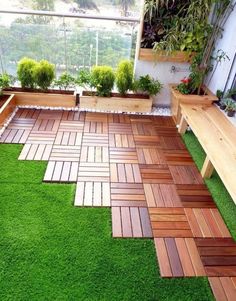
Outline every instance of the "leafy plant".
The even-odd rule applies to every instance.
[[[4,94],[3,93],[3,89],[4,89],[10,86],[10,76],[6,73],[2,73],[4,74],[0,74],[0,95]]]
[[[226,106],[225,111],[228,112],[230,111],[235,112],[236,110],[236,105],[235,101],[230,98],[226,98],[224,99],[224,103]]]
[[[236,89],[229,89],[226,93],[225,97],[228,98],[229,98],[236,94]]]
[[[133,84],[133,65],[130,61],[126,60],[124,60],[119,63],[116,73],[116,85],[120,94],[124,95],[126,94],[128,90],[132,90]]]
[[[34,68],[36,67],[37,63],[35,60],[25,57],[18,62],[17,71],[17,75],[23,89],[24,88],[33,88],[35,87],[34,72]]]
[[[112,68],[108,66],[95,66],[92,68],[91,77],[91,83],[92,87],[96,88],[97,92],[97,95],[100,96],[109,97],[113,88],[115,80],[115,76],[114,72]]]
[[[54,81],[54,85],[58,86],[61,90],[62,89],[66,90],[74,88],[76,84],[76,80],[73,76],[66,72],[62,73],[58,79]]]
[[[35,81],[36,84],[43,90],[47,90],[48,88],[52,83],[55,76],[55,66],[47,61],[46,60],[42,60],[37,64],[36,64],[33,70],[33,77]]]
[[[76,83],[80,86],[86,89],[92,87],[91,82],[91,74],[88,70],[84,69],[80,71],[77,78]]]
[[[176,88],[179,92],[186,95],[186,94],[190,94],[191,91],[190,84],[191,79],[189,78],[185,78],[181,80],[181,82]]]
[[[144,93],[146,93],[150,95],[155,95],[157,94],[161,91],[162,85],[159,81],[152,78],[148,75],[144,76],[142,76],[137,80],[134,83],[134,90],[136,91],[140,91]]]
[[[218,89],[216,92],[216,96],[217,96],[219,100],[223,98],[224,92],[223,91]]]

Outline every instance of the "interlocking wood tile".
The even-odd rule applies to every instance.
[[[216,301],[235,301],[236,299],[236,277],[209,277],[209,282],[212,290],[216,299]]]
[[[82,133],[70,132],[59,131],[56,136],[55,143],[53,144],[60,145],[64,145],[77,146],[81,146],[82,142]]]
[[[89,121],[85,122],[84,129],[84,133],[91,133],[104,134],[108,134],[108,124],[103,122],[92,122],[94,121],[88,122]]]
[[[171,237],[175,238],[180,237],[185,238],[189,237],[193,237],[193,235],[183,208],[149,208],[150,219],[154,237]]]
[[[196,246],[194,240],[191,238],[154,238],[154,239],[160,271],[162,277],[183,277],[204,276],[206,275]]]
[[[139,165],[140,167],[141,174],[143,181],[143,183],[148,184],[156,183],[159,184],[173,184],[173,180],[171,174],[167,165],[153,165],[141,164]]]
[[[153,123],[153,119],[152,116],[140,115],[130,115],[130,120],[132,124],[138,123],[145,124],[151,124]]]
[[[161,184],[144,184],[144,189],[147,203],[148,207],[182,207],[182,204],[176,190],[175,185]]]
[[[105,163],[109,163],[109,154],[108,147],[96,146],[83,146],[81,152],[81,162],[95,162],[99,163],[100,162]]]
[[[202,261],[206,272],[206,275],[212,277],[236,277],[236,242],[231,238],[196,238],[195,241]]]
[[[111,123],[130,123],[130,117],[126,114],[108,114],[108,122]]]
[[[166,164],[165,158],[161,150],[160,149],[152,148],[138,148],[137,150],[138,160],[140,164]]]
[[[80,162],[79,169],[78,178],[78,182],[87,182],[85,181],[94,182],[109,182],[110,180],[110,173],[109,164],[107,163],[88,163]]]
[[[130,148],[134,148],[135,146],[133,135],[121,134],[110,134],[109,137],[109,143],[110,147],[125,148],[123,147]]]
[[[143,186],[142,184],[119,183],[118,183],[111,183],[111,204],[112,206],[127,207],[135,206],[136,207],[146,207],[147,205],[145,199],[144,191]]]
[[[175,166],[169,165],[169,168],[173,178],[175,184],[202,184],[204,183],[202,178],[196,166],[195,165],[183,166]]]
[[[110,205],[110,183],[98,182],[78,182],[77,185],[75,199],[74,205],[77,206],[102,207],[109,207]]]
[[[130,124],[114,123],[109,123],[109,133],[112,134],[127,134],[132,135],[132,128]]]
[[[231,236],[218,210],[219,209],[197,208],[186,208],[185,211],[187,217],[192,231],[195,238],[196,237],[206,237],[210,238],[231,237]]]
[[[59,145],[53,145],[49,161],[59,161],[66,162],[64,161],[75,162],[79,162],[80,158],[80,146],[73,146],[65,145],[67,146]]]
[[[147,208],[129,207],[112,207],[112,231],[113,237],[134,238],[140,238],[144,237],[151,238],[152,234],[149,217],[147,210]]]
[[[29,135],[27,141],[28,144],[54,144],[54,141],[56,136],[56,132],[48,131],[34,131],[32,130]]]
[[[62,120],[67,121],[84,121],[85,119],[86,112],[72,111],[63,111]]]
[[[52,145],[38,144],[25,144],[18,159],[19,160],[25,160],[44,161],[48,161],[51,153],[52,147]]]
[[[106,134],[98,134],[88,133],[84,133],[83,136],[82,145],[85,146],[101,146],[108,147],[108,135]]]
[[[114,164],[110,164],[111,180],[111,182],[130,183],[142,183],[142,180],[140,172],[139,165],[137,164],[121,164],[123,163],[118,164],[112,163]]]
[[[37,109],[31,109],[19,108],[16,113],[15,118],[18,118],[37,119],[39,115],[41,112],[41,110]]]
[[[7,128],[4,132],[0,138],[0,142],[3,143],[18,143],[22,144],[26,143],[27,140],[30,133],[30,130],[26,130],[18,129],[20,130],[15,129],[11,129]]]
[[[187,150],[164,150],[163,153],[165,160],[166,161],[168,165],[185,165],[183,166],[190,165],[194,165],[194,162],[191,156]]]
[[[86,115],[85,121],[88,122],[86,121],[98,122],[102,122],[107,123],[108,121],[108,114],[104,113],[99,113],[87,112]]]
[[[152,123],[132,123],[132,130],[134,135],[149,136],[156,136],[157,134],[154,127]]]
[[[8,127],[8,129],[25,130],[31,130],[33,127],[36,121],[36,119],[24,118],[18,118],[14,117]]]
[[[136,147],[137,148],[156,148],[160,146],[160,138],[157,136],[148,136],[134,135],[134,139]]]
[[[174,121],[172,117],[170,116],[153,116],[152,119],[152,121],[155,126],[166,127],[172,127],[176,129],[176,126]]]
[[[41,110],[40,114],[38,115],[38,119],[46,120],[49,119],[57,120],[61,120],[63,113],[63,111],[61,110]]]
[[[110,148],[109,152],[110,156],[110,162],[113,163],[131,163],[133,164],[138,163],[137,153],[135,148]]]
[[[79,163],[77,162],[71,162],[53,161],[49,161],[47,167],[44,177],[44,181],[47,182],[57,182],[68,183],[66,182],[72,183],[76,183],[77,181],[78,169]]]
[[[59,131],[66,132],[70,132],[83,133],[84,126],[84,122],[78,121],[62,121],[60,122]]]
[[[50,132],[57,132],[60,124],[60,120],[48,119],[37,119],[34,125],[33,130],[34,132],[38,131],[40,132],[45,131]]]
[[[160,136],[169,137],[178,137],[179,135],[176,127],[170,126],[157,125],[153,124],[154,130],[155,128],[156,135]]]
[[[196,184],[194,185],[176,185],[177,191],[182,203],[183,207],[188,208],[215,208],[216,206],[214,201],[211,195],[206,186],[207,185],[200,184]]]
[[[186,148],[183,142],[181,137],[167,136],[160,136],[159,138],[160,142],[161,143],[159,143],[162,149],[173,150],[185,150]]]

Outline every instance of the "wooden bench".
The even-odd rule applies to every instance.
[[[201,171],[203,178],[210,178],[215,167],[215,169],[221,178],[226,188],[230,194],[234,202],[236,203],[236,129],[232,123],[214,105],[208,106],[185,104],[181,104],[181,112],[182,116],[178,132],[183,135],[189,125],[201,144],[206,154],[206,158]]]

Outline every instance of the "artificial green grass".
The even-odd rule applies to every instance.
[[[214,299],[206,278],[164,279],[160,278],[156,262],[156,257],[153,240],[145,239],[112,239],[111,234],[111,214],[110,209],[98,208],[75,208],[72,203],[75,191],[75,185],[65,185],[43,184],[42,180],[46,166],[45,162],[16,161],[22,147],[18,145],[0,145],[0,246],[0,300],[22,301],[59,300],[65,301],[82,300],[96,301],[101,300],[117,301],[121,300],[178,301],[208,301]]]
[[[236,207],[232,199],[221,180],[217,173],[214,170],[213,176],[205,181],[218,207],[218,208],[222,215],[234,239],[236,240]],[[200,144],[195,136],[192,132],[187,132],[183,137],[185,143],[195,162],[200,171],[201,167],[202,168],[206,155]]]

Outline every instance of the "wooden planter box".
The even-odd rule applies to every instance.
[[[64,94],[63,92],[59,93],[51,91],[50,93],[36,92],[33,91],[31,92],[20,91],[22,90],[18,88],[14,89],[13,87],[11,90],[15,95],[16,106],[24,106],[22,105],[30,106],[36,106],[57,107],[62,107],[71,108],[76,106],[76,96],[75,96],[73,91],[65,91],[68,93]]]
[[[152,105],[153,101],[152,97],[144,98],[137,98],[131,97],[133,98],[125,97],[119,97],[115,96],[111,97],[86,96],[85,96],[81,95],[83,96],[80,96],[80,109],[87,109],[91,110],[92,109],[96,110],[109,111],[134,112],[143,113],[150,113],[152,109]]]
[[[14,110],[16,106],[15,97],[15,95],[14,94],[10,94],[8,95],[5,93],[3,94],[8,96],[8,97],[5,101],[3,105],[1,106],[0,111],[0,126],[2,126],[3,125],[5,121],[10,115]]]
[[[185,95],[176,90],[176,85],[171,84],[173,85],[170,85],[171,93],[171,112],[174,120],[176,124],[180,123],[181,116],[181,112],[180,105],[181,103],[206,105],[210,105],[215,101],[219,99],[207,88],[208,87],[203,86],[203,91],[205,91],[206,95]]]
[[[168,62],[187,63],[191,63],[193,58],[195,56],[195,52],[191,53],[184,51],[177,51],[170,53],[169,53],[165,51],[158,51],[156,54],[152,49],[140,48],[139,51],[138,59],[140,60],[149,61],[156,62],[154,61],[164,62]]]

